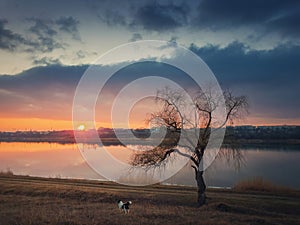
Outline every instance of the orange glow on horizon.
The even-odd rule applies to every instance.
[[[28,118],[0,118],[0,131],[27,131],[34,130],[39,131],[62,130],[73,130],[73,125],[71,120],[58,120],[50,119]],[[239,121],[233,125],[236,126],[247,125],[260,126],[296,125],[300,125],[300,120],[284,119],[270,119],[250,117],[245,120]],[[146,125],[145,120],[139,119],[134,120],[130,117],[128,126],[132,129],[143,128],[148,128],[147,123]],[[112,128],[112,124],[109,122],[99,122],[97,121],[95,126],[98,128],[103,127],[108,128]],[[80,130],[84,130],[87,128],[82,124],[76,129]],[[120,126],[115,128],[125,128]],[[114,124],[117,126],[119,124]]]
[[[28,130],[26,131],[33,130],[45,131],[50,130],[71,130],[72,128],[72,121],[64,120],[43,119],[37,118],[0,118],[0,131],[17,131],[19,130],[21,131]]]
[[[57,120],[51,119],[29,118],[0,118],[0,131],[28,131],[32,130],[39,131],[62,130],[73,130],[73,124],[71,120]],[[96,128],[104,127],[107,128],[112,128],[112,124],[109,122],[96,122]],[[130,128],[140,128],[145,127],[145,124],[140,124],[137,122],[130,122]],[[85,130],[86,128],[84,124],[82,124],[76,129],[79,130]],[[120,128],[122,127],[117,127]]]

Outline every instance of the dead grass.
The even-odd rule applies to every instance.
[[[12,170],[9,168],[8,167],[6,171],[0,171],[0,176],[13,176],[14,175]]]
[[[87,224],[98,225],[111,224],[126,225],[149,224],[153,225],[196,224],[212,225],[221,224],[225,225],[234,224],[300,224],[300,200],[299,195],[295,196],[266,195],[262,194],[244,194],[237,192],[222,190],[214,191],[208,190],[208,204],[200,208],[195,207],[196,193],[195,188],[173,187],[168,187],[156,185],[148,187],[129,187],[111,183],[91,181],[36,178],[15,176],[9,177],[0,177],[0,224],[62,224]],[[126,215],[119,211],[116,204],[117,199],[133,201],[130,214]]]
[[[261,177],[254,177],[253,179],[245,180],[246,181],[241,181],[235,185],[233,189],[236,191],[243,191],[241,192],[250,191],[267,192],[274,193],[286,193],[286,194],[295,192],[295,190],[291,188],[283,186],[276,185],[271,182],[266,180]]]

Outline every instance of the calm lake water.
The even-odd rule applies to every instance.
[[[0,145],[0,171],[12,170],[15,174],[48,177],[76,178],[95,179],[105,179],[90,168],[82,157],[80,152],[75,144],[39,143],[10,143],[2,142]],[[300,188],[300,181],[299,177],[300,171],[300,149],[296,147],[292,148],[270,147],[267,148],[255,147],[241,149],[244,156],[245,162],[238,171],[235,169],[232,163],[228,163],[225,159],[216,159],[210,167],[205,172],[205,178],[208,186],[231,187],[239,181],[250,179],[254,177],[261,177],[271,181],[276,184],[288,186],[296,188]],[[178,173],[166,181],[166,183],[195,186],[193,170],[188,164]],[[130,159],[132,152],[120,146],[110,146],[106,148],[112,155],[120,160],[125,162]],[[89,149],[94,146],[88,146]]]

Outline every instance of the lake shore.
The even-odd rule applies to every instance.
[[[20,142],[43,143],[47,143],[70,144],[76,143],[93,144],[100,144],[99,139],[90,139],[84,142],[77,141],[72,137],[38,137],[40,138],[32,137],[0,137],[0,142]],[[262,147],[269,146],[279,146],[283,147],[287,145],[299,149],[300,143],[300,139],[286,139],[282,140],[274,139],[238,139],[235,144],[241,147],[254,146],[264,146]],[[101,138],[101,144],[106,146],[110,146],[123,145],[121,141],[116,138]],[[133,145],[141,144],[140,140],[135,141],[131,139],[127,139],[123,138],[122,140],[128,144]],[[144,145],[151,145],[157,142],[156,140],[146,139],[142,141]],[[223,142],[223,147],[225,147],[230,143],[225,139]]]
[[[300,224],[300,191],[268,193],[264,192],[245,192],[222,189],[208,189],[207,193],[208,199],[208,204],[200,208],[195,207],[196,195],[196,189],[191,187],[155,185],[143,187],[135,187],[125,186],[110,182],[68,179],[43,178],[24,176],[2,176],[0,178],[0,212],[1,224],[134,224],[200,224]],[[126,215],[118,210],[116,202],[119,198],[124,201],[133,201],[130,214]]]

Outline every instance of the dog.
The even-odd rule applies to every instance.
[[[124,211],[125,214],[129,213],[129,207],[132,203],[133,202],[129,201],[125,203],[124,203],[120,200],[118,200],[117,203],[119,209]]]

